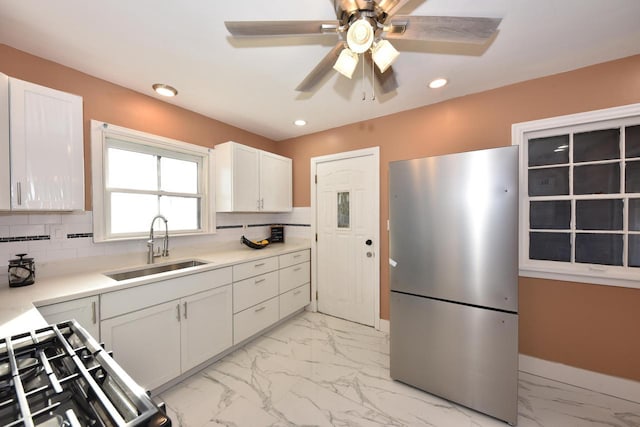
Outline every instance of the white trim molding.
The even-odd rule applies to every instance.
[[[391,332],[390,331],[390,321],[385,319],[380,318],[379,321],[379,326],[377,329],[382,332],[387,333]]]
[[[620,398],[634,402],[640,403],[640,382],[599,373],[558,363],[536,358],[529,355],[519,354],[519,371],[546,378],[604,394]]]

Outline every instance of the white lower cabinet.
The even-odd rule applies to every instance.
[[[232,285],[221,287],[181,299],[182,316],[181,329],[181,367],[184,372],[202,363],[232,346]]]
[[[101,322],[102,338],[108,350],[112,350],[114,358],[136,382],[144,388],[150,390],[163,384],[180,375],[181,371],[181,348],[180,343],[181,325],[178,319],[180,314],[178,301],[172,301],[106,320]]]
[[[81,326],[87,330],[96,340],[100,340],[99,325],[99,296],[92,296],[91,297],[81,298],[54,304],[39,306],[38,310],[49,324],[59,323],[65,321],[73,319],[79,322]]]
[[[237,265],[233,267],[234,319],[234,345],[238,344],[309,304],[310,300],[310,254],[308,249]],[[275,270],[267,273],[259,274],[265,270]]]
[[[279,301],[278,296],[268,300],[249,308],[234,315],[234,344],[237,344],[275,323],[279,320]]]
[[[109,319],[102,322],[103,340],[107,348],[113,351],[115,360],[145,389],[151,390],[167,382],[232,346],[232,289],[231,284],[221,287]]]
[[[291,314],[304,307],[310,303],[310,283],[308,283],[290,290],[280,295],[280,310],[279,314],[281,319]]]

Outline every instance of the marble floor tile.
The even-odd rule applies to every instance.
[[[506,423],[389,379],[389,335],[358,324],[316,313],[304,312],[288,322],[270,331],[200,372],[161,394],[158,398],[165,401],[174,426],[186,427],[217,426],[237,427],[246,426],[337,426],[354,427],[379,426],[504,427]],[[519,410],[518,427],[597,427],[640,427],[640,404],[626,401],[521,372],[519,376]]]

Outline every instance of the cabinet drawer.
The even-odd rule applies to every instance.
[[[306,284],[291,290],[281,295],[280,296],[280,319],[284,318],[299,309],[304,307],[310,303],[310,283]]]
[[[279,298],[276,297],[247,309],[234,315],[234,344],[237,344],[266,328],[270,326],[279,320]]]
[[[305,262],[305,263],[294,265],[280,270],[279,273],[280,288],[279,289],[280,293],[283,293],[309,282],[310,282],[310,262]]]
[[[172,300],[222,286],[231,283],[231,268],[227,267],[164,280],[117,291],[102,294],[100,301],[100,308],[101,318],[105,319],[138,310]]]
[[[274,297],[278,295],[278,272],[274,271],[269,273],[253,277],[237,282],[233,283],[233,312],[237,313],[247,308]]]
[[[307,249],[295,252],[287,254],[281,255],[279,257],[279,267],[282,268],[288,267],[292,265],[308,261],[310,261],[310,251]]]
[[[278,269],[278,257],[272,257],[234,265],[233,268],[233,281],[239,281],[258,275],[274,271]]]

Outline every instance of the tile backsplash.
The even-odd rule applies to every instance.
[[[147,249],[145,239],[131,241],[94,243],[92,236],[92,211],[55,214],[0,214],[0,264],[8,265],[8,260],[14,258],[17,253],[26,253],[35,259],[36,264],[72,260],[84,257],[118,255],[133,253],[144,253]],[[309,207],[294,208],[292,212],[272,214],[268,213],[217,213],[217,233],[213,235],[172,237],[170,247],[174,248],[231,242],[235,240],[239,241],[242,234],[251,239],[268,237],[270,225],[277,224],[285,225],[285,237],[310,238],[311,211]],[[8,279],[6,274],[0,274],[0,286],[7,284]]]

